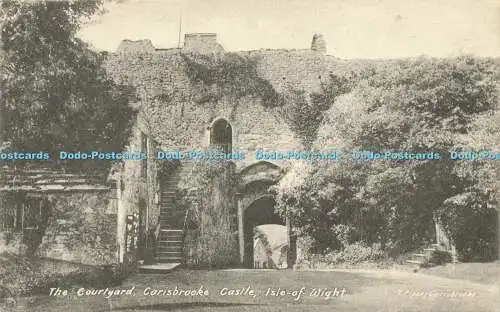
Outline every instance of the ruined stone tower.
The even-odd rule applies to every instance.
[[[215,33],[191,33],[189,34],[185,34],[184,41],[184,50],[204,54],[209,53],[220,52],[224,52],[223,48],[217,41],[217,37]]]
[[[315,34],[313,37],[311,45],[311,50],[317,52],[324,54],[326,54],[326,43],[323,37],[323,35],[319,34]]]

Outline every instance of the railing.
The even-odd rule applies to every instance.
[[[159,239],[161,228],[161,223],[159,219],[158,222],[157,226],[155,230],[155,236],[154,253],[154,258],[156,261],[156,263],[159,263],[159,254],[158,249],[159,243]]]
[[[186,230],[188,216],[189,214],[189,210],[190,210],[189,208],[187,209],[186,209],[183,225],[183,230],[186,231],[187,229]]]
[[[186,245],[185,244],[185,238],[187,231],[187,222],[190,209],[188,208],[187,207],[185,214],[183,225],[183,236],[182,240],[183,242],[183,246],[184,246],[182,251],[184,255],[183,258],[184,264],[186,264],[188,259],[187,260],[187,255],[184,254],[184,249]]]

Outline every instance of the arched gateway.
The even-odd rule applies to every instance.
[[[261,161],[247,167],[240,172],[238,200],[238,227],[240,264],[248,268],[253,268],[254,250],[254,228],[259,225],[270,224],[282,225],[287,227],[288,246],[287,263],[288,268],[291,268],[295,262],[296,249],[295,245],[295,241],[291,235],[291,230],[287,220],[280,217],[275,211],[275,202],[274,195],[269,190],[270,186],[277,183],[281,178],[283,173],[280,167],[269,162]]]

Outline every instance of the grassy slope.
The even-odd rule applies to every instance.
[[[80,264],[51,259],[43,259],[37,258],[29,259],[10,254],[2,253],[0,256],[0,297],[29,295],[31,291],[40,287],[45,288],[46,283],[65,283],[60,279],[79,272],[88,272],[95,269],[94,267]]]
[[[427,269],[420,270],[421,273],[448,278],[464,280],[485,284],[492,284],[499,283],[500,279],[500,260],[495,262],[487,263],[468,263],[448,264],[445,266],[438,266]]]

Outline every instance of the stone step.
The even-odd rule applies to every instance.
[[[172,209],[165,209],[162,211],[160,211],[160,216],[170,216],[175,213],[177,212]]]
[[[181,223],[184,219],[184,216],[181,216],[173,214],[164,214],[160,216],[160,222],[163,223],[168,223],[166,224],[160,224],[162,228],[169,227],[181,227],[182,229],[182,225],[168,224],[172,221],[177,221]]]
[[[161,254],[157,254],[157,257],[160,259],[172,259],[181,260],[183,258],[182,255],[173,255]]]
[[[183,233],[167,233],[163,232],[163,233],[160,232],[161,237],[166,237],[179,239],[183,237]]]
[[[173,244],[165,245],[157,245],[157,249],[156,252],[167,252],[182,253],[184,249],[182,243],[178,243],[177,245],[171,245]]]
[[[173,249],[181,248],[183,247],[183,243],[159,243],[156,245],[160,248]]]
[[[162,179],[160,182],[160,183],[165,184],[174,183],[175,181],[175,183],[179,182],[180,176],[181,178],[180,174],[176,174],[178,175],[172,175],[168,178]]]
[[[184,216],[167,215],[163,215],[160,217],[161,227],[161,228],[176,227],[180,228],[184,227],[182,225],[184,218]],[[177,221],[181,223],[179,224],[172,224],[171,225],[172,221]],[[165,223],[167,224],[162,224]]]
[[[159,234],[163,235],[174,236],[183,236],[184,232],[185,231],[179,230],[181,231],[178,231],[162,230],[161,229]]]
[[[164,242],[157,244],[157,247],[162,249],[169,250],[173,250],[173,251],[181,249],[182,251],[184,244],[183,246],[183,242],[175,242],[169,241],[168,243]]]
[[[420,253],[416,253],[414,254],[413,255],[413,256],[418,257],[427,257],[428,255]]]
[[[183,256],[183,250],[181,249],[176,250],[166,249],[158,249],[156,252],[157,255],[163,255],[181,257]]]
[[[175,185],[171,184],[173,185],[163,185],[161,188],[160,194],[161,193],[165,193],[163,192],[170,193],[177,193],[178,187],[179,186]]]
[[[160,233],[159,237],[162,238],[164,238],[164,240],[182,240],[183,234],[177,234],[171,233],[173,234]]]
[[[160,220],[160,226],[163,227],[170,227],[177,226],[179,225],[175,223],[182,223],[181,221],[177,222],[173,222],[173,220]]]
[[[158,243],[163,244],[161,243],[170,244],[168,245],[179,243],[177,244],[181,244],[184,242],[181,240],[158,240]]]
[[[183,248],[183,244],[181,243],[171,243],[167,244],[165,243],[163,244],[157,244],[158,248],[164,249],[166,251],[175,251]]]
[[[181,256],[175,256],[161,255],[157,255],[157,258],[161,260],[174,260],[178,261],[183,259],[183,257]]]
[[[176,253],[168,252],[159,251],[156,253],[156,257],[159,258],[175,258],[182,259],[183,257],[183,252],[174,252]]]
[[[171,181],[173,182],[163,183],[161,186],[161,190],[162,192],[167,191],[173,191],[173,192],[177,191],[178,187],[178,181]]]
[[[178,259],[180,258],[158,258],[158,263],[182,263],[183,261],[183,259],[182,258]]]
[[[168,252],[182,252],[182,250],[183,248],[181,244],[179,244],[174,246],[170,245],[159,245],[158,248],[159,251]]]
[[[181,263],[177,263],[174,262],[170,263],[155,264],[149,265],[142,265],[138,266],[139,272],[146,273],[156,273],[154,274],[163,273],[168,273],[181,266]]]
[[[181,221],[177,222],[172,222],[172,220],[168,221],[170,220],[160,220],[160,226],[162,227],[173,226],[177,226],[181,223],[182,223]]]
[[[177,190],[172,190],[164,189],[161,191],[162,195],[173,195],[175,196],[177,192],[175,191]]]
[[[183,241],[184,241],[183,237],[178,237],[164,236],[160,236],[158,239],[158,246],[173,246],[182,245]]]
[[[173,175],[168,178],[164,179],[160,181],[161,184],[166,185],[170,184],[177,183],[179,182],[181,178],[181,174],[175,174],[177,175]]]
[[[157,256],[175,257],[182,258],[182,251],[164,251],[160,250],[157,252]]]
[[[182,256],[184,250],[182,246],[180,244],[176,249],[170,248],[169,249],[157,247],[156,251],[155,251],[157,255],[162,254],[166,255],[165,254],[169,253],[176,254],[173,256]]]
[[[421,265],[422,263],[421,261],[415,260],[406,260],[407,263],[409,263]]]

